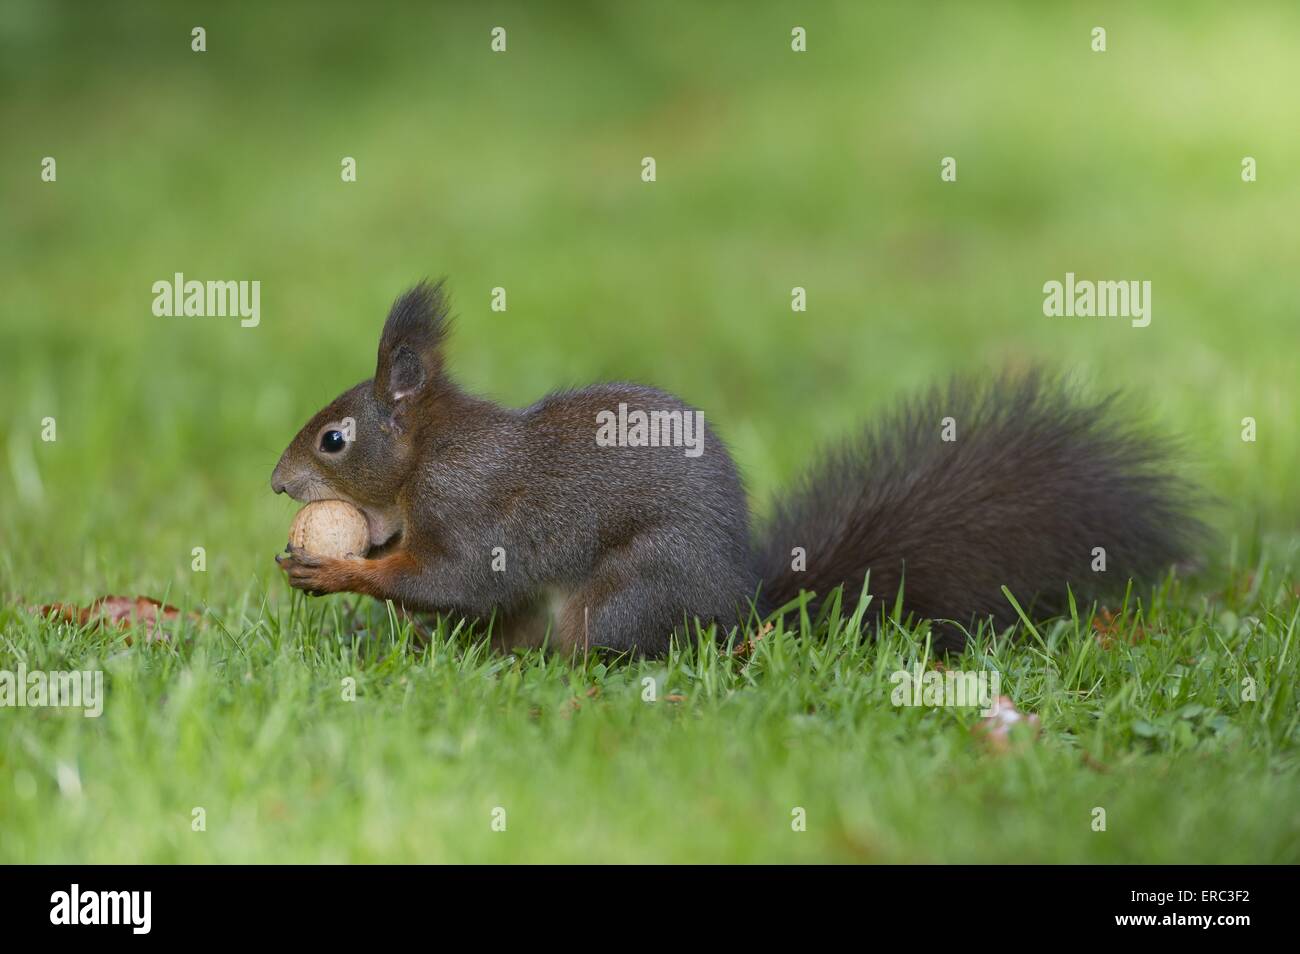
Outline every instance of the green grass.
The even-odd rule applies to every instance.
[[[1116,4],[1065,12],[1032,5],[810,4],[796,16],[780,5],[494,6],[482,12],[399,4],[383,15],[339,3],[275,9],[138,3],[107,9],[19,1],[0,8],[0,503],[0,669],[105,668],[109,699],[99,720],[56,710],[0,709],[0,861],[415,860],[1300,861],[1296,643],[1300,448],[1294,250],[1300,246],[1300,132],[1287,117],[1300,76],[1295,5]],[[1006,756],[986,753],[971,735],[973,711],[892,707],[889,674],[926,656],[924,632],[891,624],[810,621],[801,634],[769,634],[750,660],[692,646],[661,662],[497,656],[463,632],[415,650],[381,607],[341,598],[295,598],[273,567],[294,507],[268,490],[271,466],[300,423],[334,394],[368,375],[386,304],[420,276],[448,274],[459,317],[450,363],[468,387],[520,405],[553,388],[611,378],[653,382],[699,404],[732,448],[760,513],[817,448],[900,395],[948,375],[1046,361],[1101,389],[1123,387],[1186,445],[1193,475],[1219,498],[1205,571],[1157,593],[1134,593],[1122,620],[1142,636],[1101,645],[1088,616],[1018,627],[943,665],[998,670],[1018,706],[1041,716],[1040,739]],[[202,615],[171,645],[37,621],[29,605],[148,593]],[[1043,318],[1041,286],[1065,274],[1153,281],[1153,324]],[[262,325],[153,317],[150,284],[172,275],[262,281]],[[488,53],[488,29],[509,27],[508,54]],[[802,20],[810,52],[789,53],[789,27]],[[1089,29],[1108,27],[1109,52],[1089,52]],[[939,158],[958,157],[958,182],[939,182]],[[1259,182],[1240,182],[1241,156],[1259,159]],[[208,27],[208,53],[189,52],[193,25]],[[339,160],[356,156],[360,181],[340,183]],[[489,289],[508,288],[509,312],[489,311]],[[789,312],[793,285],[808,288],[809,312]],[[639,181],[643,155],[657,157],[659,182]],[[45,155],[58,159],[58,182],[38,180]],[[1240,440],[1243,417],[1257,418],[1258,441]],[[190,831],[192,808],[206,808],[207,832]],[[793,807],[807,809],[807,831],[790,831]],[[642,702],[643,678],[655,678],[659,702]],[[494,807],[507,809],[507,832],[490,829]],[[41,441],[43,418],[57,419],[58,440]],[[190,569],[195,546],[206,548],[206,572]],[[340,699],[345,677],[357,679],[356,702]]]
[[[991,753],[972,733],[974,709],[893,707],[891,673],[933,663],[923,633],[885,621],[880,639],[869,638],[876,615],[835,610],[796,633],[768,632],[748,654],[719,650],[709,636],[659,662],[499,655],[465,633],[440,632],[419,648],[409,625],[375,612],[348,619],[340,602],[281,601],[278,612],[251,600],[180,634],[178,644],[122,647],[118,637],[12,618],[30,668],[106,668],[112,689],[104,717],[31,709],[7,733],[4,750],[11,783],[0,855],[10,861],[560,861],[1181,862],[1294,862],[1300,855],[1296,775],[1297,600],[1263,570],[1251,588],[1195,610],[1175,608],[1162,593],[1149,611],[1125,614],[1105,649],[1087,618],[1058,621],[1015,644],[983,635],[950,668],[997,670],[1020,708],[1040,715],[1042,736],[1004,754]],[[191,831],[194,808],[205,810],[206,831]],[[807,830],[792,830],[792,811],[802,808]],[[1095,809],[1105,809],[1106,830],[1093,831]],[[1255,700],[1242,702],[1245,679],[1255,680]],[[491,827],[497,808],[505,809],[505,831]],[[355,702],[344,698],[346,679],[355,680]]]

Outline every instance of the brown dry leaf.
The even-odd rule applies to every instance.
[[[670,694],[664,697],[665,701],[669,702],[678,703],[686,701],[686,697],[684,695],[676,694]]]
[[[732,655],[737,658],[746,659],[751,656],[757,648],[757,642],[773,631],[774,625],[769,622],[764,624],[756,634],[743,640],[733,648]]]
[[[1004,754],[1012,749],[1013,738],[1012,732],[1020,726],[1028,726],[1031,730],[1028,736],[1036,739],[1041,729],[1038,715],[1023,713],[1016,708],[1009,696],[1000,696],[994,704],[992,714],[980,720],[971,730],[972,734],[991,751]]]
[[[1093,618],[1092,625],[1097,634],[1098,643],[1104,649],[1109,649],[1118,642],[1124,642],[1131,645],[1146,639],[1147,633],[1144,624],[1139,620],[1133,628],[1131,633],[1125,632],[1127,628],[1124,618],[1105,607],[1099,609],[1098,615]]]
[[[111,595],[96,599],[87,607],[79,607],[72,604],[56,603],[40,606],[36,611],[43,617],[53,616],[60,622],[72,623],[84,627],[89,625],[100,626],[109,625],[121,630],[129,630],[133,625],[144,628],[146,642],[170,640],[170,636],[163,627],[164,622],[181,618],[179,609],[148,597]],[[197,613],[191,613],[187,616],[194,621],[200,620]],[[129,645],[133,642],[129,631],[124,640]]]

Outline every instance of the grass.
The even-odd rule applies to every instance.
[[[57,710],[29,710],[6,735],[4,750],[11,783],[0,852],[9,861],[317,862],[368,861],[684,862],[704,860],[890,862],[1294,862],[1300,854],[1296,775],[1297,601],[1266,568],[1258,568],[1250,588],[1192,610],[1175,608],[1176,591],[1106,623],[1104,641],[1088,617],[1060,620],[1017,642],[982,634],[949,668],[998,671],[1020,708],[1040,715],[1042,735],[1004,755],[991,752],[972,732],[975,710],[891,706],[894,671],[935,664],[922,632],[885,617],[877,640],[873,608],[832,609],[797,632],[771,631],[746,652],[718,648],[709,634],[658,662],[495,654],[469,633],[438,630],[425,646],[399,618],[334,601],[282,601],[276,611],[256,597],[178,633],[178,642],[122,647],[119,637],[26,619],[8,620],[33,669],[106,668],[112,691],[100,720]],[[192,831],[193,809],[203,808],[206,831]],[[791,829],[796,808],[805,811],[806,831]],[[1247,678],[1257,682],[1254,701],[1241,701]],[[492,828],[495,810],[505,809],[505,831]],[[1105,831],[1092,829],[1097,808],[1105,810]],[[355,702],[345,698],[346,680],[355,680]]]
[[[452,9],[396,4],[385,15],[327,3],[310,10],[141,3],[107,9],[17,1],[0,17],[0,357],[0,669],[105,668],[109,699],[99,720],[50,709],[0,709],[0,861],[691,860],[1294,862],[1300,859],[1296,645],[1300,446],[1294,265],[1300,134],[1284,117],[1300,75],[1292,44],[1300,13],[1284,2],[1228,12],[1208,2],[1056,12],[1037,5],[808,5],[809,53],[789,53],[790,12],[774,5]],[[1221,537],[1203,572],[1109,610],[988,635],[948,668],[997,669],[1018,706],[1042,719],[1038,741],[1003,756],[986,752],[971,733],[973,710],[894,708],[889,675],[928,657],[923,630],[867,609],[764,637],[750,658],[692,645],[661,661],[494,656],[463,630],[413,648],[404,627],[371,602],[293,596],[273,566],[293,509],[267,489],[272,464],[302,421],[337,392],[368,375],[385,305],[420,276],[448,274],[460,315],[450,363],[468,387],[520,405],[555,387],[613,378],[654,382],[703,407],[737,457],[760,515],[816,448],[903,394],[951,373],[1044,362],[1066,367],[1099,390],[1121,388],[1185,442],[1195,477],[1223,501],[1211,515]],[[27,606],[108,593],[150,593],[201,615],[166,645],[36,620]],[[1065,274],[1153,281],[1153,324],[1043,318],[1041,285]],[[150,285],[174,274],[262,281],[262,325],[153,317]],[[510,52],[488,52],[488,29],[509,26]],[[1087,48],[1096,21],[1109,28],[1108,53]],[[939,158],[958,157],[958,182],[940,183]],[[57,157],[58,182],[40,183],[40,157]],[[809,312],[790,313],[792,286],[808,288]],[[1240,182],[1241,156],[1259,159],[1259,181]],[[208,53],[188,49],[194,24],[208,27]],[[658,182],[639,181],[642,156],[658,158]],[[496,285],[509,289],[508,313],[488,309]],[[345,155],[358,158],[358,182],[338,180]],[[1259,440],[1240,440],[1245,416],[1258,421]],[[791,831],[792,808],[807,809],[807,831]],[[506,833],[489,826],[496,806],[507,809]],[[193,808],[206,809],[207,831],[191,831]]]

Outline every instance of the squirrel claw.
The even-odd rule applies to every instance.
[[[288,545],[286,549],[287,557],[277,556],[277,561],[282,567],[292,564],[307,567],[318,567],[323,565],[325,558],[311,555],[301,548]]]
[[[340,591],[329,571],[329,566],[336,561],[308,555],[299,548],[289,547],[287,553],[275,556],[278,566],[286,573],[290,586],[304,591],[314,596]]]

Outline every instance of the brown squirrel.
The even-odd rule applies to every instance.
[[[858,437],[827,453],[775,510],[756,542],[741,478],[725,446],[706,424],[683,446],[699,413],[669,393],[633,384],[607,384],[553,393],[524,409],[509,409],[462,391],[443,367],[449,313],[441,285],[420,284],[396,300],[381,333],[375,377],[349,389],[312,417],[285,450],[272,475],[272,489],[301,501],[340,498],[365,512],[372,546],[367,559],[326,559],[292,549],[277,558],[291,585],[313,594],[352,592],[389,600],[412,611],[438,611],[491,621],[498,645],[661,653],[694,623],[719,623],[719,633],[756,615],[764,618],[808,590],[813,609],[838,586],[852,608],[868,578],[871,594],[891,603],[900,592],[905,613],[937,621],[937,644],[960,649],[964,625],[989,617],[1001,628],[1016,619],[1003,585],[1042,618],[1062,612],[1068,585],[1081,601],[1121,591],[1129,580],[1149,582],[1194,554],[1206,529],[1192,514],[1197,493],[1169,472],[1169,444],[1116,418],[1114,400],[1084,401],[1054,377],[1036,371],[979,384],[959,381],[903,406]]]

